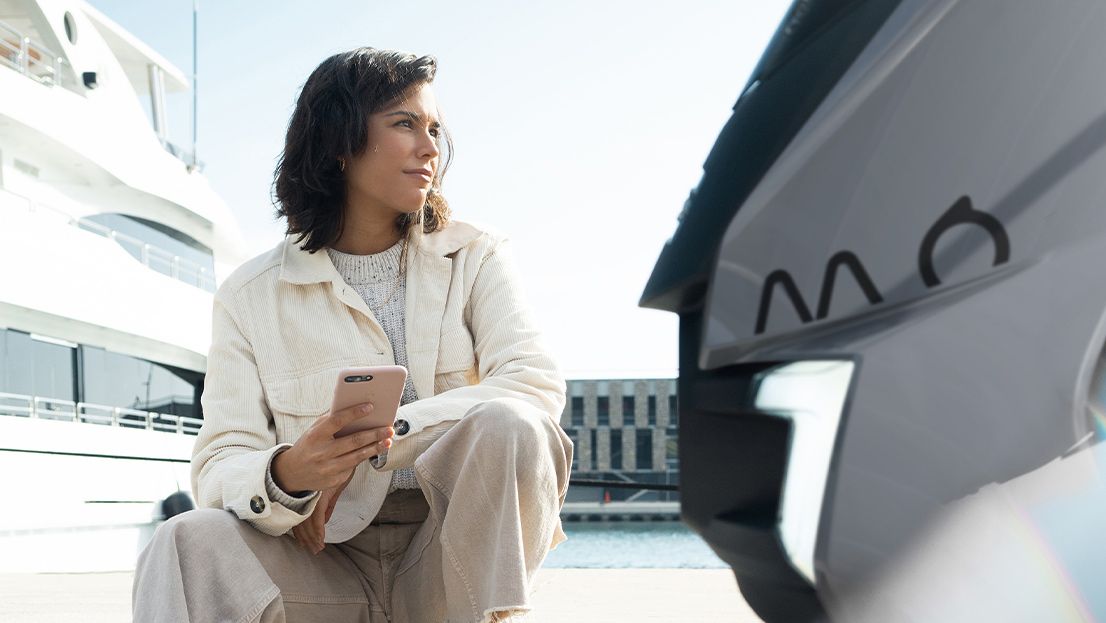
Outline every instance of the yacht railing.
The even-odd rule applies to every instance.
[[[147,430],[177,434],[196,435],[203,423],[202,419],[172,414],[167,414],[122,407],[116,407],[68,400],[0,392],[0,416],[10,416]]]
[[[0,63],[9,67],[32,79],[49,86],[61,83],[62,66],[65,62],[63,58],[41,44],[34,41],[10,25],[0,21]]]
[[[147,267],[185,283],[213,293],[216,288],[215,278],[211,271],[197,263],[164,250],[141,240],[85,218],[73,217],[61,210],[7,190],[0,190],[0,194],[7,194],[26,203],[28,211],[34,212],[42,208],[63,218],[68,224],[112,240]]]

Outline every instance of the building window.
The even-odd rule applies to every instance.
[[[584,423],[584,412],[583,397],[575,396],[571,398],[571,412],[570,421],[572,426],[577,427],[583,427]]]
[[[634,421],[634,396],[623,396],[622,399],[623,421],[623,426],[633,425]]]
[[[653,433],[652,429],[637,429],[636,434],[636,469],[641,470],[648,470],[652,468],[652,445]]]
[[[648,426],[656,426],[657,403],[657,399],[655,395],[648,395]]]
[[[610,426],[610,421],[609,396],[599,396],[597,399],[597,422],[598,426]]]
[[[578,441],[578,430],[571,428],[565,430],[566,433],[575,446]],[[571,469],[573,472],[577,471],[579,467],[579,453],[574,451]]]
[[[594,471],[596,468],[597,453],[598,448],[597,439],[597,430],[593,428],[588,431],[590,435],[590,455],[587,467],[585,468],[589,471]]]
[[[610,442],[611,470],[620,470],[624,469],[623,463],[622,446],[622,429],[613,427],[610,431]]]
[[[666,442],[666,468],[671,471],[679,470],[678,455],[678,445],[677,441],[678,433],[678,428],[674,426],[669,426],[666,430],[667,435]]]

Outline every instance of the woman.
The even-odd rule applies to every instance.
[[[547,552],[565,539],[558,516],[568,486],[573,444],[556,423],[565,402],[565,384],[532,322],[504,238],[451,219],[440,188],[450,144],[439,119],[431,85],[437,68],[434,58],[363,48],[328,58],[308,77],[293,113],[275,183],[279,215],[287,220],[288,238],[270,252],[244,264],[223,283],[215,297],[212,341],[202,401],[205,419],[192,456],[192,488],[201,507],[162,524],[137,564],[134,589],[134,621],[313,621],[470,622],[497,621],[527,610],[528,585]],[[367,405],[328,413],[337,372],[343,367],[397,363],[410,373],[394,425],[336,439],[332,433],[366,413]]]

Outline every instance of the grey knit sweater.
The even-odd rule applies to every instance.
[[[408,368],[404,311],[406,287],[405,276],[400,274],[400,257],[403,245],[402,239],[386,251],[368,255],[351,255],[327,248],[327,252],[343,280],[362,297],[386,333],[392,346],[395,364]],[[393,477],[390,491],[400,488],[419,488],[412,468],[393,470]],[[409,375],[403,390],[401,404],[407,404],[418,399]]]
[[[408,368],[404,319],[406,284],[404,275],[400,274],[400,260],[403,244],[402,240],[385,251],[368,255],[354,255],[344,253],[328,248],[327,252],[343,280],[363,298],[387,335],[392,346],[395,363]],[[315,493],[302,497],[292,496],[280,489],[272,478],[271,471],[267,476],[267,489],[270,499],[296,512],[301,512],[314,497]],[[394,469],[389,492],[399,489],[415,489],[419,487],[412,468]],[[401,404],[407,404],[418,399],[409,375],[401,399]]]

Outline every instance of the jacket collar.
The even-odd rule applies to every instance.
[[[482,234],[481,230],[467,223],[455,221],[431,235],[414,230],[405,263],[406,271],[405,328],[409,375],[419,399],[433,395],[434,377],[443,317],[452,274],[452,259],[447,256],[466,246]],[[373,321],[385,343],[387,339],[379,322],[360,296],[352,288],[348,288],[325,251],[310,253],[302,250],[295,241],[296,236],[288,236],[284,242],[279,280],[294,284],[330,283],[335,296],[351,309],[362,314]]]
[[[327,254],[321,250],[314,253],[304,252],[296,242],[297,235],[290,235],[285,238],[283,245],[281,267],[279,280],[300,285],[334,281],[341,278]],[[412,266],[411,257],[420,254],[432,257],[445,257],[461,249],[479,236],[483,231],[467,223],[454,221],[442,229],[431,234],[424,234],[416,229],[412,234],[407,263],[408,275]]]

